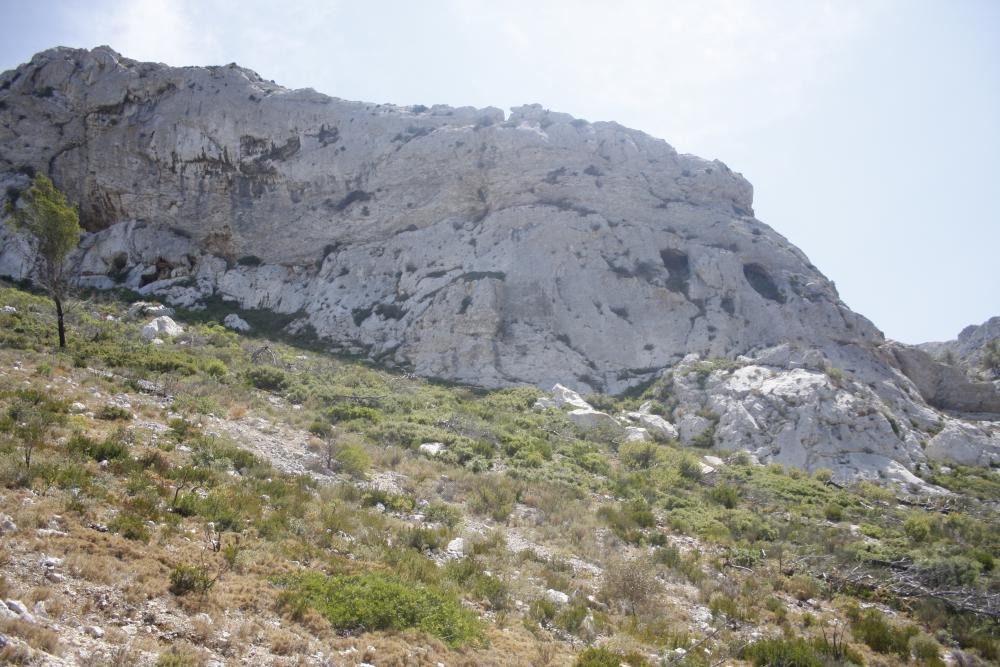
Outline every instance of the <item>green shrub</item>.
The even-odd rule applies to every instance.
[[[207,570],[203,567],[184,564],[180,564],[171,571],[169,591],[175,595],[182,596],[191,593],[206,594],[214,585],[215,579],[209,576]]]
[[[97,461],[125,460],[129,458],[129,449],[127,444],[119,439],[113,434],[101,442],[95,441],[79,433],[75,433],[68,440],[66,446],[69,453],[90,458]]]
[[[734,485],[726,484],[720,484],[709,491],[709,497],[716,502],[728,509],[733,509],[738,505],[741,494],[740,489]]]
[[[931,667],[943,667],[944,663],[940,656],[940,646],[934,638],[925,633],[918,633],[911,637],[909,643],[910,652],[912,656],[919,664]]]
[[[825,507],[824,512],[826,519],[832,522],[841,522],[844,518],[844,509],[840,504],[834,503],[830,503]]]
[[[855,638],[869,646],[874,651],[885,654],[894,653],[905,659],[910,656],[909,641],[918,631],[916,627],[912,626],[899,627],[889,622],[881,612],[873,608],[861,611],[856,609],[850,610],[851,630]]]
[[[115,532],[130,540],[148,542],[150,538],[150,533],[143,517],[136,514],[123,512],[115,517],[109,524],[109,528]]]
[[[128,410],[120,406],[108,404],[99,409],[95,416],[99,419],[108,421],[123,420],[131,420],[133,417],[132,413]]]
[[[291,379],[286,372],[281,369],[269,366],[259,366],[249,369],[246,373],[247,379],[251,385],[261,390],[278,392],[286,390],[291,384]]]
[[[424,511],[425,519],[430,522],[440,523],[449,528],[453,528],[461,522],[462,514],[459,509],[446,504],[442,502],[435,501],[430,503]]]
[[[506,476],[493,475],[481,477],[475,479],[467,497],[467,503],[471,511],[477,514],[488,515],[495,521],[506,521],[513,511],[514,507],[520,496],[520,488],[515,482]]]
[[[456,596],[418,584],[409,584],[390,576],[376,573],[330,577],[310,571],[287,582],[287,590],[279,597],[279,604],[284,608],[294,609],[302,603],[314,609],[327,619],[335,629],[350,631],[402,630],[416,628],[437,637],[450,646],[458,646],[481,638],[481,625],[473,613],[463,608]]]
[[[743,651],[743,658],[751,663],[756,667],[823,667],[823,662],[814,647],[808,642],[802,639],[775,639],[761,640],[747,646]]]
[[[644,657],[634,653],[626,654],[618,653],[602,647],[593,647],[585,650],[578,655],[573,667],[620,667],[624,664],[630,667],[646,667],[650,664]]]
[[[619,449],[619,456],[622,463],[625,467],[634,470],[647,469],[656,464],[658,459],[659,447],[655,444],[651,442],[626,442],[621,445]]]
[[[371,460],[366,450],[360,445],[352,443],[343,443],[338,446],[335,456],[339,469],[354,478],[363,478],[366,474],[371,464]]]
[[[381,414],[378,410],[368,407],[346,404],[340,404],[334,406],[328,410],[326,414],[330,421],[334,423],[357,420],[368,422],[372,424],[376,424],[380,422],[382,418]]]

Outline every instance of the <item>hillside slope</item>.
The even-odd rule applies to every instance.
[[[661,430],[655,439],[634,440],[632,430],[576,427],[573,410],[584,398],[523,388],[488,391],[427,381],[225,330],[202,313],[177,313],[183,332],[154,344],[140,335],[156,308],[116,301],[109,293],[67,303],[69,348],[57,350],[51,304],[36,295],[0,286],[0,662],[37,665],[379,665],[761,665],[782,655],[808,665],[990,664],[1000,660],[998,542],[1000,482],[995,471],[931,464],[920,470],[927,483],[950,494],[922,497],[869,483],[838,484],[827,469],[810,476],[793,467],[755,465],[747,455],[682,446]],[[703,379],[707,386],[747,369],[694,366],[632,398],[587,395],[589,404],[613,415],[671,416],[671,404]]]

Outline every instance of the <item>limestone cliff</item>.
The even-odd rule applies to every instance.
[[[55,48],[0,76],[0,186],[15,195],[34,171],[45,171],[79,205],[88,233],[77,256],[80,283],[104,288],[121,285],[188,307],[220,297],[243,309],[265,309],[292,316],[289,331],[313,333],[335,350],[356,353],[415,372],[490,387],[565,382],[581,390],[621,391],[656,378],[694,353],[703,359],[778,358],[774,369],[844,372],[843,386],[823,385],[840,412],[816,408],[817,425],[859,413],[896,413],[895,428],[873,431],[868,454],[912,468],[924,459],[919,444],[936,418],[875,326],[843,305],[833,285],[786,239],[753,217],[751,185],[720,162],[680,154],[663,141],[609,122],[592,123],[530,105],[511,110],[381,105],[345,101],[307,90],[288,90],[238,66],[177,68],[128,60],[106,46],[87,51]],[[21,239],[0,231],[0,274],[24,278],[30,271]],[[851,432],[821,427],[796,445],[801,450],[827,437],[823,452],[847,450]],[[758,389],[745,373],[726,385],[729,396]],[[698,401],[695,386],[684,394],[692,411]],[[857,405],[841,400],[839,392],[865,397]],[[787,421],[788,415],[772,406],[762,412]],[[815,468],[823,458],[793,457]],[[954,410],[945,396],[936,406]]]

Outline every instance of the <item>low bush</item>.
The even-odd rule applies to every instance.
[[[805,640],[798,638],[794,639],[774,639],[762,640],[752,643],[743,650],[743,658],[751,663],[756,667],[823,667],[824,663],[814,646]]]
[[[513,511],[514,507],[520,496],[520,487],[508,477],[496,475],[477,478],[469,492],[467,502],[470,510],[477,514],[488,515],[495,521],[506,521]]]
[[[294,610],[304,606],[314,609],[327,619],[334,628],[348,631],[401,630],[415,628],[437,637],[450,646],[458,646],[481,639],[481,624],[472,613],[464,608],[455,596],[423,585],[407,583],[390,576],[374,573],[329,577],[312,571],[285,582],[287,587],[278,600],[282,608]]]
[[[180,564],[171,571],[169,591],[175,595],[180,596],[192,593],[205,594],[214,586],[215,579],[210,577],[206,569],[202,567],[184,564]]]
[[[624,664],[630,667],[646,667],[650,664],[645,658],[635,653],[626,654],[618,653],[602,647],[593,647],[585,650],[578,655],[573,667],[620,667]]]

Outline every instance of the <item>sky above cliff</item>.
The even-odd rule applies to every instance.
[[[0,43],[0,71],[12,68],[54,45],[85,47],[107,44],[130,58],[184,65],[240,63],[287,87],[310,87],[341,98],[378,102],[510,107],[533,102],[592,121],[613,120],[664,139],[680,151],[720,159],[754,183],[756,216],[797,244],[838,287],[843,299],[893,338],[909,343],[953,338],[963,326],[1000,314],[1000,2],[992,0],[740,1],[731,0],[590,2],[585,0],[480,2],[474,0],[269,3],[197,0],[56,2],[2,0],[6,36]]]

